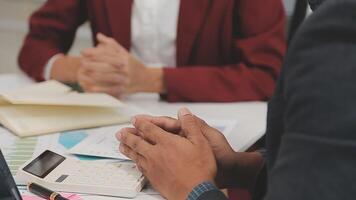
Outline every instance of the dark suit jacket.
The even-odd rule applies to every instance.
[[[329,0],[319,7],[313,15],[301,26],[289,48],[275,95],[269,103],[267,137],[267,147],[268,151],[267,164],[268,184],[263,186],[262,190],[267,190],[267,194],[255,199],[278,200],[351,200],[356,199],[356,87],[356,0]],[[225,198],[211,198],[207,196],[199,200],[213,199],[217,200]]]
[[[226,101],[267,100],[272,96],[281,65],[285,50],[284,31],[285,18],[283,5],[280,0],[181,0],[181,5],[178,24],[177,47],[177,60],[178,68],[170,68],[164,69],[164,74],[167,91],[167,101]],[[22,70],[35,79],[39,81],[43,80],[43,73],[44,67],[49,58],[58,53],[67,53],[72,44],[77,28],[88,19],[94,34],[101,32],[114,38],[129,50],[131,44],[130,23],[132,0],[49,0],[39,10],[34,13],[30,19],[30,31],[25,40],[24,45],[19,56],[19,63]]]

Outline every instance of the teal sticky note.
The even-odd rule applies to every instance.
[[[79,143],[83,140],[89,135],[83,131],[66,131],[68,132],[64,132],[60,133],[59,142],[61,144],[67,149],[70,149]]]
[[[65,147],[66,149],[70,149],[74,147],[74,146],[78,144],[85,139],[88,135],[85,131],[66,131],[68,132],[64,132],[60,133],[59,139],[59,143]],[[76,155],[76,156],[78,159],[87,161],[103,159],[103,158],[92,156]]]
[[[92,161],[105,159],[105,158],[93,156],[78,155],[75,156],[80,160],[87,161]]]

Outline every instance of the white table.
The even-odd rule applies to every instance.
[[[124,102],[144,109],[156,115],[165,115],[175,117],[179,108],[184,107],[188,108],[196,115],[204,119],[224,119],[229,120],[234,119],[238,121],[238,126],[236,127],[236,131],[229,135],[228,139],[230,143],[236,151],[244,151],[258,140],[265,132],[266,120],[267,106],[265,102],[228,103],[169,103],[162,101],[160,101],[158,95],[146,94],[136,94],[138,95],[133,95],[124,99]]]
[[[146,110],[148,113],[156,115],[165,115],[175,117],[178,109],[182,107],[187,107],[196,115],[204,119],[224,119],[229,120],[234,119],[238,121],[238,125],[234,131],[227,138],[230,143],[236,151],[243,151],[245,150],[254,143],[264,134],[266,123],[266,113],[267,107],[265,102],[227,103],[169,103],[160,101],[158,95],[148,94],[136,94],[124,98],[123,100],[126,104]],[[2,74],[0,77],[0,92],[2,91],[16,88],[33,83],[32,80],[21,74]],[[142,194],[137,197],[137,199],[162,199],[157,195],[149,195]],[[85,196],[85,199],[98,199],[98,197],[90,196]],[[113,198],[109,197],[101,197],[99,198],[104,200]]]

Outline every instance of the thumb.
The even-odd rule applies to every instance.
[[[196,142],[200,141],[203,136],[201,131],[200,126],[197,122],[195,116],[193,116],[191,112],[186,108],[181,108],[178,112],[178,118],[181,124],[181,130],[186,137],[192,142]]]
[[[97,40],[101,43],[103,43],[106,44],[104,43],[108,44],[112,43],[112,38],[109,37],[101,33],[98,33],[97,36]]]
[[[97,37],[98,42],[100,43],[99,45],[101,44],[110,46],[112,48],[116,51],[121,51],[123,47],[113,38],[107,36],[101,33],[98,33],[96,39]]]
[[[216,137],[217,133],[218,133],[223,135],[224,134],[220,133],[220,131],[212,127],[208,124],[202,119],[198,117],[196,117],[197,122],[200,126],[201,130],[203,134],[207,139],[209,141],[211,141]]]

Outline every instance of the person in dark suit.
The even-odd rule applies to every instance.
[[[121,142],[120,151],[134,160],[156,189],[169,199],[223,200],[228,199],[216,188],[221,187],[243,187],[251,189],[256,200],[320,200],[350,200],[356,198],[356,161],[355,157],[356,153],[356,86],[355,82],[356,70],[356,0],[326,0],[317,2],[319,7],[313,15],[309,17],[296,33],[288,51],[275,94],[269,104],[265,154],[256,152],[250,153],[235,153],[222,135],[185,109],[180,110],[178,120],[162,117],[138,116],[133,119],[134,128],[123,129],[117,136]]]
[[[281,0],[173,0],[169,1],[163,0],[148,1],[144,0],[49,0],[30,17],[30,29],[19,56],[19,65],[24,72],[38,81],[53,79],[65,82],[78,82],[86,92],[105,92],[117,97],[126,94],[141,92],[160,93],[168,101],[205,101],[220,102],[258,100],[268,100],[272,95],[285,51],[285,13]],[[95,48],[84,49],[80,58],[67,54],[75,37],[76,29],[86,21],[90,21]]]

